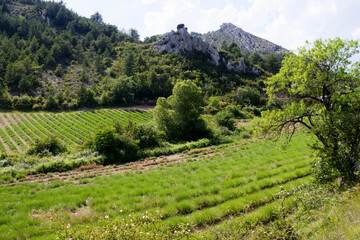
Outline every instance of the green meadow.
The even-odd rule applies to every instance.
[[[286,203],[289,208],[295,200],[290,196],[311,180],[311,165],[313,158],[308,146],[309,136],[303,133],[298,133],[285,151],[277,145],[270,142],[258,140],[240,140],[232,143],[212,147],[211,153],[202,155],[190,154],[183,161],[166,164],[147,170],[133,170],[107,176],[95,176],[76,181],[69,176],[68,181],[61,180],[39,183],[19,182],[9,185],[0,185],[0,239],[54,239],[69,228],[78,231],[94,227],[101,227],[104,222],[98,220],[106,218],[110,220],[133,221],[133,217],[150,213],[159,213],[159,225],[171,233],[186,226],[192,237],[200,236],[211,228],[215,228],[225,224],[230,217],[246,218],[252,224],[269,221],[275,216],[272,212],[280,204]],[[284,201],[279,197],[284,190],[288,195]]]

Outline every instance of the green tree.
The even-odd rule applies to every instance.
[[[113,105],[128,105],[133,104],[135,100],[134,97],[135,88],[135,84],[132,78],[130,77],[122,77],[120,78],[115,80],[112,86],[111,87],[109,95],[110,95],[111,101]]]
[[[359,90],[360,68],[360,62],[352,63],[351,59],[359,52],[359,45],[357,41],[344,41],[338,38],[333,40],[318,40],[306,47],[300,48],[298,55],[290,54],[286,56],[280,72],[266,81],[267,86],[266,90],[271,99],[279,98],[284,104],[281,109],[262,112],[262,119],[257,119],[258,125],[263,132],[273,132],[287,130],[292,134],[302,124],[317,140],[316,148],[320,159],[319,166],[326,166],[332,172],[337,171],[346,182],[354,181],[359,173],[360,141],[360,94]]]
[[[164,131],[170,139],[174,140],[178,139],[183,140],[191,140],[198,139],[202,137],[206,137],[209,133],[204,120],[201,118],[202,108],[204,104],[201,89],[188,79],[187,81],[178,82],[173,89],[173,93],[170,97],[166,99],[162,97],[158,99],[157,104],[154,110],[154,118],[159,130]]]
[[[78,102],[79,106],[90,107],[96,106],[97,104],[97,102],[95,98],[95,93],[90,88],[86,88],[84,84],[82,84],[78,92]]]
[[[96,12],[92,15],[90,16],[90,20],[91,20],[97,23],[101,24],[105,23],[103,22],[103,18],[101,14],[97,11],[98,12]]]
[[[135,29],[131,28],[130,31],[130,35],[132,39],[136,42],[139,42],[140,36],[138,33],[139,32]]]
[[[129,50],[127,55],[125,59],[124,66],[124,72],[126,76],[130,77],[135,75],[136,66],[136,62],[135,55],[133,50]]]

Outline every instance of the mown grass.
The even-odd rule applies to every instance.
[[[161,217],[161,224],[173,231],[184,224],[189,224],[190,229],[202,228],[222,221],[228,217],[246,213],[270,204],[277,201],[279,192],[284,188],[290,193],[304,183],[309,182],[311,155],[307,146],[308,136],[304,134],[297,134],[285,152],[268,143],[255,140],[243,145],[225,145],[214,147],[215,152],[212,156],[192,158],[188,161],[165,166],[153,170],[138,172],[131,172],[105,177],[97,177],[90,181],[82,181],[79,185],[69,181],[65,182],[55,181],[48,185],[43,184],[27,183],[17,184],[11,187],[3,185],[0,188],[0,239],[33,238],[47,239],[55,237],[70,223],[72,227],[81,229],[86,225],[92,226],[97,224],[98,219],[107,216],[112,219],[128,219],[130,215],[160,211]],[[91,213],[76,217],[74,213],[80,209],[87,209]],[[264,218],[258,217],[259,221]]]

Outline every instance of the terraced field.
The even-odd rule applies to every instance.
[[[58,136],[62,141],[68,145],[76,144],[80,144],[86,140],[91,134],[95,130],[112,123],[116,120],[122,123],[124,123],[130,120],[137,123],[145,123],[151,121],[152,115],[150,111],[125,110],[117,109],[101,109],[101,110],[69,112],[59,113],[0,113],[0,151],[13,152],[23,152],[35,139],[50,135]]]
[[[131,222],[134,215],[158,211],[162,214],[161,224],[174,230],[181,224],[188,224],[190,232],[202,234],[206,227],[227,225],[229,217],[237,219],[249,219],[252,225],[262,221],[268,221],[274,216],[274,212],[284,201],[279,198],[279,193],[285,190],[288,194],[285,204],[291,205],[295,201],[292,195],[295,189],[310,181],[310,164],[313,160],[307,144],[309,137],[305,134],[297,134],[285,153],[269,143],[255,140],[249,142],[218,146],[195,151],[186,155],[180,155],[166,159],[152,159],[130,165],[104,169],[91,169],[62,176],[54,174],[44,178],[29,178],[23,183],[18,183],[11,187],[0,185],[0,221],[0,239],[30,238],[50,239],[58,236],[55,232],[63,232],[67,224],[76,229],[83,229],[86,225],[90,226],[97,225],[97,221],[105,216],[111,219],[124,219]],[[147,166],[154,166],[150,170]],[[78,211],[83,214],[77,216]]]

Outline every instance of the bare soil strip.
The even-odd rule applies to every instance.
[[[81,183],[81,180],[87,178],[93,178],[99,176],[108,176],[116,174],[134,171],[145,171],[153,168],[157,168],[164,167],[166,168],[175,163],[182,162],[190,160],[199,159],[199,157],[208,157],[215,154],[212,148],[204,148],[202,149],[195,149],[191,151],[184,153],[180,153],[172,155],[167,156],[155,157],[149,158],[134,162],[126,164],[121,165],[99,166],[94,163],[89,165],[83,166],[77,169],[72,171],[59,173],[60,172],[46,174],[30,175],[23,179],[20,179],[19,182],[39,182],[43,183],[48,184],[55,180],[66,181],[73,181],[76,183]],[[13,186],[16,183],[8,184]]]

